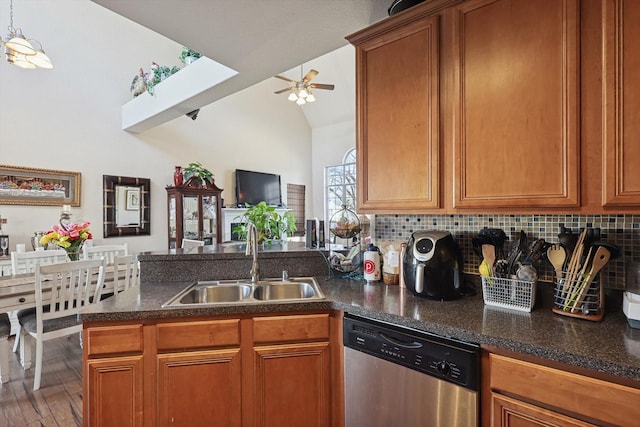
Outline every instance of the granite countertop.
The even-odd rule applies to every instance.
[[[484,305],[479,287],[477,294],[452,301],[433,301],[417,297],[399,286],[379,284],[368,285],[364,282],[333,278],[317,277],[318,281],[327,299],[317,301],[286,303],[232,304],[198,308],[161,308],[163,304],[189,284],[185,282],[163,283],[143,283],[139,288],[132,288],[85,310],[79,317],[86,322],[139,320],[150,318],[160,319],[247,313],[270,313],[326,309],[338,309],[346,312],[501,349],[538,357],[635,381],[640,381],[640,330],[631,329],[619,307],[607,308],[603,322],[595,322],[558,315],[551,311],[553,295],[550,284],[542,283],[538,286],[539,296],[531,314]]]

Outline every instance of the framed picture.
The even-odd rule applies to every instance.
[[[131,190],[127,190],[126,195],[126,210],[136,211],[139,210],[140,206],[140,190],[138,189],[133,189]]]
[[[0,165],[0,204],[17,205],[28,205],[59,206],[63,205],[80,206],[81,174],[77,172]]]

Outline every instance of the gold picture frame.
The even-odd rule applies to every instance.
[[[76,172],[23,167],[4,165],[0,165],[0,204],[11,205],[25,205],[58,206],[67,205],[80,206],[81,183],[81,172]]]

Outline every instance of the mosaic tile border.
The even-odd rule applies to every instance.
[[[547,242],[557,243],[560,223],[577,234],[583,227],[601,228],[601,240],[617,245],[621,250],[622,255],[619,259],[611,260],[603,270],[602,280],[605,287],[613,289],[625,289],[625,266],[631,262],[640,262],[640,215],[480,215],[375,215],[375,240],[407,241],[413,231],[436,229],[450,231],[463,251],[465,273],[476,273],[481,259],[472,251],[471,239],[483,228],[502,228],[510,239],[505,245],[506,250],[517,240],[520,230],[524,230],[527,234],[530,242],[535,238],[544,238]],[[546,258],[536,263],[541,281],[553,281],[553,269]]]

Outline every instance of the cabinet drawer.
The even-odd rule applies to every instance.
[[[542,404],[548,407],[558,408],[565,412],[581,415],[586,418],[616,425],[633,425],[640,417],[640,389],[634,388],[560,370],[497,355],[491,353],[490,357],[491,365],[490,384],[492,391],[503,392]]]
[[[254,343],[260,343],[290,341],[308,341],[324,339],[329,339],[329,314],[316,314],[314,315],[303,315],[264,317],[253,318],[253,327]]]
[[[89,356],[118,353],[139,352],[143,352],[143,329],[142,325],[124,325],[120,326],[96,327],[87,328],[84,332]]]
[[[157,324],[157,347],[159,351],[165,350],[194,349],[236,346],[240,345],[240,319],[230,319],[228,320],[206,321],[171,323]]]

